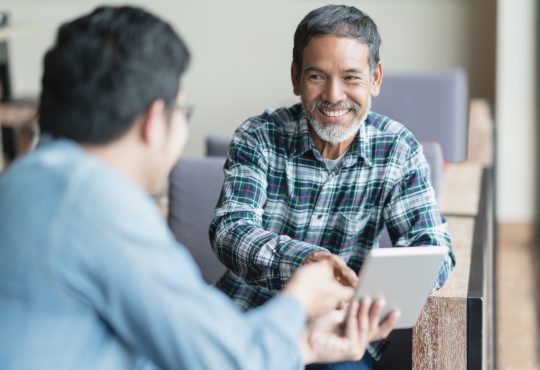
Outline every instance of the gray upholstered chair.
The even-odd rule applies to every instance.
[[[206,156],[227,156],[228,148],[232,138],[228,136],[220,134],[209,134],[206,139]]]
[[[174,166],[169,178],[169,203],[168,224],[177,240],[188,248],[198,265],[205,280],[211,284],[216,282],[225,271],[225,267],[218,261],[211,248],[208,231],[211,222],[224,180],[223,169],[225,157],[205,157],[203,158],[183,158]]]
[[[437,142],[441,144],[445,161],[457,162],[465,160],[467,155],[468,123],[468,83],[466,73],[460,69],[443,71],[391,74],[391,72],[384,75],[380,95],[372,100],[372,110],[390,117],[404,124],[413,131],[417,138],[423,142]]]

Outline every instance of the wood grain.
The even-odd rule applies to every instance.
[[[484,99],[472,99],[470,105],[469,124],[468,147],[468,154],[467,161],[481,164],[487,167],[491,167],[493,160],[493,119],[488,101]]]
[[[423,370],[438,369],[467,369],[467,299],[473,235],[475,222],[473,217],[448,217],[449,229],[457,262],[456,266],[444,286],[429,298],[413,331],[413,352],[412,356],[413,369]]]
[[[416,326],[413,330],[412,359],[413,369],[424,370],[467,369],[467,302],[466,298],[449,298],[432,296],[428,300]]]
[[[463,162],[461,163],[448,163],[445,168],[443,175],[443,179],[442,192],[440,202],[440,210],[446,215],[452,214],[457,215],[467,215],[474,216],[478,214],[480,197],[480,191],[483,168],[481,164],[470,162]]]

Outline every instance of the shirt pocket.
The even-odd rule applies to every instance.
[[[334,229],[336,241],[337,241],[336,246],[341,250],[340,254],[345,253],[348,248],[353,253],[352,249],[360,245],[360,240],[363,239],[363,235],[366,231],[370,218],[370,214],[350,214],[340,213],[337,217],[336,224]]]
[[[349,214],[345,213],[339,214],[336,219],[336,224],[334,228],[334,235],[333,252],[341,256],[347,263],[351,267],[357,272],[367,255],[373,246],[373,237],[374,229],[372,223],[372,214],[366,212],[358,214]]]

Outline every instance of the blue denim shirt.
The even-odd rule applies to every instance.
[[[262,307],[243,314],[222,294],[204,283],[192,259],[183,247],[176,242],[149,196],[139,187],[103,163],[87,154],[76,144],[66,141],[54,141],[15,162],[0,177],[0,369],[129,369],[158,367],[164,369],[302,369],[297,341],[306,321],[305,313],[294,299],[281,295]]]

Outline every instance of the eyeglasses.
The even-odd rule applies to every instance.
[[[193,105],[189,104],[181,104],[177,102],[173,105],[172,105],[171,109],[177,109],[183,112],[188,122],[190,121],[194,113],[195,108]]]

